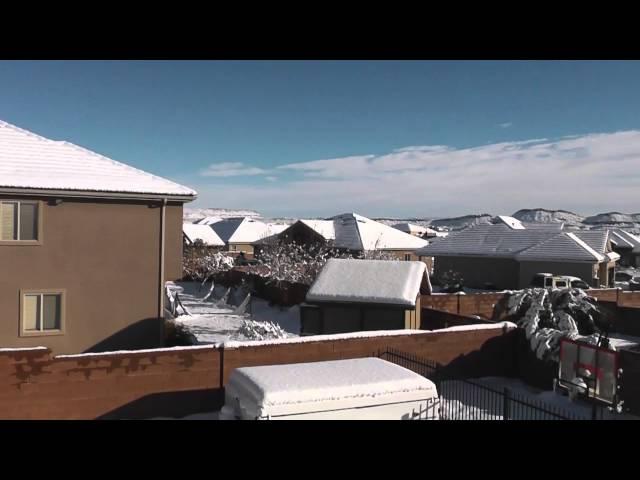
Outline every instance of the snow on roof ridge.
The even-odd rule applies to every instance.
[[[567,236],[576,242],[580,246],[589,253],[594,256],[597,260],[602,261],[606,257],[597,252],[582,240],[578,236],[571,232],[562,232]]]
[[[125,163],[110,158],[81,146],[65,140],[59,142],[69,147],[97,157],[103,160],[137,173],[145,175],[159,181],[168,182],[192,192],[191,195],[197,195],[196,191],[171,180],[137,168]],[[188,193],[184,192],[187,196]]]
[[[55,140],[48,138],[26,129],[15,125],[0,119],[0,127],[7,128],[23,135],[25,135],[46,143],[52,143],[64,145],[70,148],[80,151],[98,158],[113,165],[116,165],[132,172],[138,173],[159,181],[169,183],[184,190],[180,195],[185,195],[196,196],[197,192],[190,188],[168,179],[137,168],[122,162],[120,162],[66,140]]]
[[[519,220],[513,217],[504,215],[498,215],[498,218],[506,225],[510,228],[514,230],[522,230],[526,229],[522,222]]]

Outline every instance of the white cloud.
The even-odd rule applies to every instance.
[[[200,176],[211,177],[225,177],[251,175],[259,175],[267,173],[267,170],[255,167],[250,167],[246,166],[241,162],[223,162],[209,165],[207,168],[200,171]]]
[[[410,147],[396,150],[384,155],[365,155],[289,164],[277,168],[293,177],[276,185],[217,185],[215,189],[194,185],[201,192],[199,204],[233,204],[241,200],[243,205],[271,214],[300,216],[309,215],[326,215],[349,211],[357,211],[365,215],[424,216],[446,216],[485,211],[496,214],[510,214],[521,208],[545,207],[572,210],[582,214],[614,210],[630,212],[640,211],[636,193],[640,177],[640,130],[614,133],[574,136],[553,140],[543,139],[498,143],[463,149],[447,147]]]
[[[274,182],[277,181],[278,177],[274,176],[266,176],[265,179],[266,180],[270,182]]]
[[[514,124],[511,122],[505,122],[498,125],[502,128],[508,128],[512,126]]]

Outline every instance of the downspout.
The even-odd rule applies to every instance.
[[[161,204],[160,227],[159,269],[158,290],[158,317],[161,326],[160,329],[160,346],[164,346],[164,335],[165,331],[164,318],[164,293],[165,287],[164,283],[165,269],[165,233],[166,209],[167,199],[163,198]]]

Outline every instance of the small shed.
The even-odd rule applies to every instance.
[[[225,389],[225,404],[219,415],[220,420],[242,419],[247,420],[389,420],[438,419],[438,395],[434,383],[414,372],[379,358],[360,358],[356,359],[239,368],[233,371]]]
[[[301,324],[301,335],[329,334],[371,330],[420,329],[421,317],[420,293],[430,293],[430,286],[425,263],[418,261],[401,261],[345,259],[329,259],[307,293],[305,303],[300,306]]]

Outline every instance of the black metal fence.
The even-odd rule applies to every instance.
[[[436,385],[440,401],[440,419],[445,420],[585,420],[603,418],[603,408],[571,411],[505,388],[498,388],[486,385],[477,380],[459,378],[434,361],[394,349],[389,349],[378,353],[379,357],[413,371],[433,381]]]

